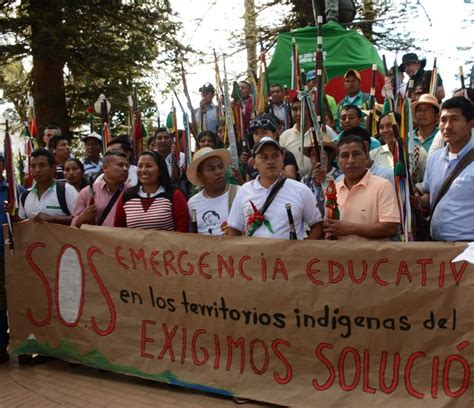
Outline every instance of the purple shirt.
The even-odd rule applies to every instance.
[[[111,192],[103,177],[94,183],[93,188],[95,194],[94,201],[97,208],[97,214],[95,220],[96,226],[102,214],[112,197],[114,196],[115,192]],[[77,219],[84,211],[87,207],[89,202],[89,187],[84,187],[80,192],[77,198],[76,204],[73,215],[72,226],[76,226]],[[102,224],[104,226],[114,226],[116,209],[119,198],[116,201]],[[120,187],[122,191],[129,186],[125,184]]]

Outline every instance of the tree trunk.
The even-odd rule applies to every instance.
[[[245,42],[247,53],[247,58],[248,64],[247,69],[249,78],[253,77],[253,73],[256,69],[257,61],[256,46],[257,40],[256,19],[255,4],[254,0],[245,0],[244,27],[245,38]]]
[[[33,58],[32,79],[32,93],[35,103],[35,114],[40,133],[48,124],[55,124],[61,127],[63,134],[69,135],[69,119],[66,105],[64,81],[64,73],[66,49],[66,40],[63,28],[62,13],[63,1],[57,0],[29,0],[29,15],[32,21],[31,30],[31,53]]]

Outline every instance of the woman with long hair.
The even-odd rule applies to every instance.
[[[118,202],[114,226],[123,227],[188,232],[189,226],[189,219],[188,208],[185,196],[180,189],[173,186],[168,172],[167,165],[163,156],[157,152],[145,151],[139,157],[137,168],[138,185],[126,190]]]

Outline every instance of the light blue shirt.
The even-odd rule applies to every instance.
[[[98,163],[95,163],[90,160],[86,158],[83,162],[84,170],[84,174],[87,175],[97,175],[101,171],[103,164],[103,162],[101,158]]]
[[[471,162],[453,182],[450,188],[438,204],[431,219],[431,233],[434,240],[443,241],[474,241],[474,162]],[[453,160],[449,160],[448,149],[449,145],[442,149],[435,151],[428,159],[423,185],[423,191],[430,193],[430,205],[432,206],[444,181],[452,172],[462,157],[470,150],[474,147],[474,141],[471,139],[467,145],[461,150]]]
[[[198,123],[199,132],[206,130],[207,131],[211,131],[216,133],[216,130],[218,122],[217,112],[217,108],[214,104],[210,104],[205,114],[201,115],[201,107],[194,110],[195,119]]]
[[[426,138],[422,142],[417,135],[418,129],[414,129],[415,139],[414,137],[415,143],[416,143],[421,145],[426,151],[428,153],[433,142],[435,137],[439,131],[439,127],[435,127],[435,128],[431,135]]]
[[[358,106],[362,110],[368,109],[369,94],[360,91],[353,99],[346,95],[339,103],[337,108],[336,123],[336,128],[340,131],[340,113],[343,107],[349,105],[354,105]],[[365,121],[363,120],[361,124],[361,127],[365,128]]]

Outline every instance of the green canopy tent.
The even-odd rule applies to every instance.
[[[362,87],[363,92],[370,92],[371,74],[371,67],[373,63],[377,63],[378,69],[376,80],[376,93],[377,99],[381,100],[380,91],[384,84],[383,63],[374,46],[363,36],[356,31],[347,29],[334,22],[329,22],[323,25],[323,50],[325,55],[324,64],[327,77],[325,91],[339,102],[344,96],[343,75],[350,68],[355,69],[361,73]],[[292,42],[292,37],[294,37],[299,49],[299,58],[300,68],[307,72],[315,68],[316,34],[316,27],[309,26],[287,33],[283,33],[278,36],[276,48],[268,68],[268,75],[270,83],[276,83],[287,86],[291,90]]]

